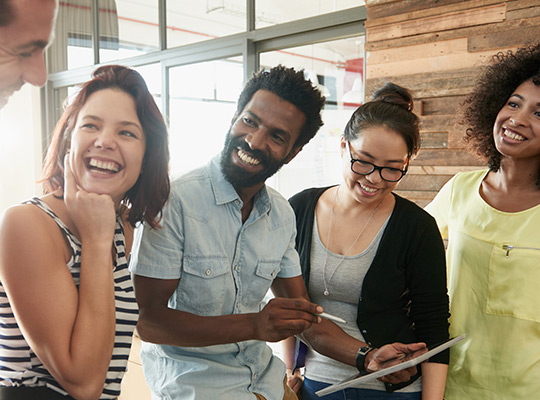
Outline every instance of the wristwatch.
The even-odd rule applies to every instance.
[[[371,346],[367,345],[360,348],[357,353],[356,360],[356,366],[360,373],[366,372],[365,364],[365,360],[368,353],[374,349]]]

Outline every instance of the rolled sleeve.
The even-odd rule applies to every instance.
[[[295,247],[296,230],[294,228],[294,222],[293,225],[293,232],[290,239],[288,247],[282,259],[281,264],[280,272],[277,277],[284,278],[290,278],[302,275],[301,272],[299,257]]]
[[[176,195],[172,193],[170,198],[163,210],[161,223],[158,228],[152,229],[142,224],[138,226],[135,233],[130,270],[134,274],[152,278],[165,279],[177,279],[181,278],[182,264],[184,243],[183,226],[181,212],[181,205]]]

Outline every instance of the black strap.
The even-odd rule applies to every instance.
[[[25,386],[13,387],[0,386],[0,400],[75,400],[70,396],[65,396],[53,390],[43,386],[35,387],[29,387]]]

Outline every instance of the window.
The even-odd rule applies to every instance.
[[[171,157],[171,175],[177,176],[205,164],[222,149],[228,129],[234,114],[237,97],[242,88],[243,78],[243,65],[237,57],[231,59],[210,61],[171,68],[169,72],[170,86],[170,118],[169,145]]]
[[[268,182],[287,197],[305,187],[339,182],[339,137],[352,110],[363,101],[364,31],[365,10],[357,0],[309,1],[203,0],[195,2],[184,0],[62,0],[56,29],[58,34],[46,57],[56,72],[50,76],[47,93],[47,132],[51,132],[60,115],[67,88],[80,84],[89,78],[97,63],[118,63],[133,67],[143,75],[169,126],[170,138],[171,174],[179,175],[203,164],[220,151],[235,110],[236,101],[244,83],[256,70],[281,64],[304,69],[307,76],[324,91],[327,99],[323,116],[326,125],[292,162]],[[280,18],[273,21],[264,21],[269,13],[280,14]],[[99,36],[93,31],[99,25]]]

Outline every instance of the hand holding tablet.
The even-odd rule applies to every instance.
[[[378,378],[416,365],[422,362],[454,345],[465,338],[467,336],[463,334],[455,338],[451,339],[421,355],[393,366],[360,376],[355,376],[316,392],[317,396],[323,396],[347,388],[354,387],[358,384],[365,381]]]

